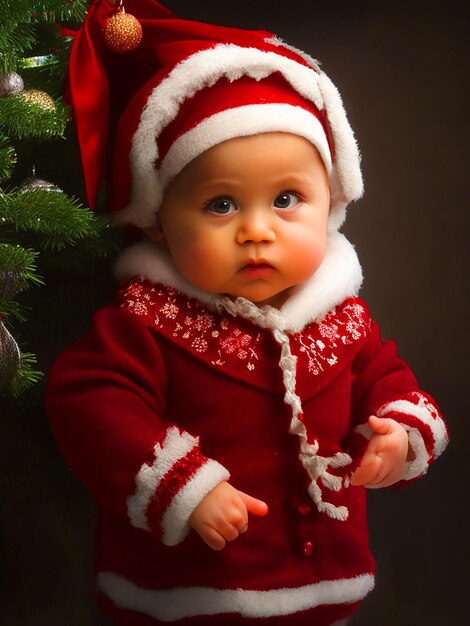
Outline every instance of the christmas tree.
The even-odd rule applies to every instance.
[[[0,1],[0,312],[0,394],[17,397],[42,376],[36,365],[36,357],[23,347],[21,328],[37,311],[25,306],[24,292],[30,288],[43,289],[52,268],[86,270],[91,259],[107,254],[114,245],[106,230],[107,222],[84,207],[78,197],[84,196],[74,176],[67,176],[63,148],[70,149],[66,141],[73,132],[70,112],[62,97],[64,81],[72,39],[73,32],[67,25],[80,23],[86,14],[87,4],[84,0],[51,0],[43,2],[27,0],[12,2]],[[79,164],[73,164],[69,171],[79,171]],[[43,176],[43,172],[52,173],[53,177]]]

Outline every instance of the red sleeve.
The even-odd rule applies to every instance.
[[[424,475],[430,463],[442,453],[448,442],[448,434],[447,429],[436,403],[430,396],[420,390],[415,377],[407,364],[397,356],[395,343],[391,341],[382,342],[378,325],[372,322],[370,335],[353,362],[353,376],[352,399],[355,446],[363,450],[372,433],[367,421],[370,415],[394,419],[402,425],[408,433],[410,445],[413,450],[415,457],[408,465],[404,480],[411,480]]]
[[[127,518],[133,526],[155,533],[167,545],[177,545],[189,531],[188,519],[195,507],[212,488],[229,477],[228,471],[218,463],[202,455],[197,437],[162,419],[165,412],[166,369],[156,340],[148,328],[117,306],[108,306],[95,314],[91,331],[57,359],[50,373],[46,393],[46,408],[54,434],[68,464],[99,504]]]

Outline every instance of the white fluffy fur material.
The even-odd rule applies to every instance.
[[[238,589],[220,589],[204,587],[192,587],[157,590],[141,588],[123,577],[111,572],[103,572],[98,575],[98,587],[113,600],[118,607],[134,610],[162,622],[171,622],[198,615],[215,615],[227,613],[237,613],[244,617],[265,618],[280,615],[290,615],[300,611],[311,609],[321,605],[348,604],[362,599],[374,588],[374,576],[368,573],[351,579],[328,580],[300,587],[273,589],[265,591]]]
[[[429,427],[433,436],[434,444],[433,454],[436,459],[443,452],[448,442],[448,437],[445,425],[436,408],[432,406],[426,398],[420,394],[419,405],[407,400],[399,400],[389,403],[381,408],[377,413],[380,418],[391,412],[396,412],[415,417],[421,422]]]
[[[278,36],[275,35],[265,39],[265,42],[280,47],[290,50],[294,52],[303,59],[317,72],[320,74],[321,70],[319,61],[315,59],[310,55],[303,51],[285,42]]]
[[[189,523],[189,519],[194,510],[206,495],[216,486],[223,481],[227,481],[230,477],[230,473],[220,464],[214,460],[210,459],[200,467],[186,484],[174,497],[170,505],[163,516],[162,525],[163,533],[162,542],[168,546],[174,546],[182,542],[189,533],[191,529]]]
[[[172,178],[194,159],[210,148],[232,138],[271,132],[283,132],[290,133],[304,137],[317,148],[329,175],[332,168],[331,156],[326,136],[319,120],[305,109],[287,104],[256,104],[233,108],[222,111],[203,121],[199,125],[182,135],[173,143],[160,168],[159,174],[162,186],[165,188]]]
[[[416,404],[408,400],[397,400],[389,403],[380,408],[377,412],[378,417],[385,417],[392,412],[413,417],[429,427],[434,441],[433,455],[436,459],[444,450],[448,443],[448,437],[445,425],[436,408],[432,406],[424,396],[419,394],[419,403]],[[427,471],[430,454],[427,452],[423,438],[418,430],[403,423],[403,427],[408,431],[410,444],[416,456],[414,460],[409,463],[407,473],[404,479],[409,479],[414,478],[423,474]]]
[[[170,427],[162,444],[156,443],[154,450],[155,457],[152,466],[146,463],[142,465],[136,477],[136,489],[134,494],[128,498],[127,504],[129,518],[133,526],[146,530],[150,530],[147,518],[147,509],[162,480],[177,462],[182,459],[198,445],[199,439],[186,432],[181,432],[175,427]],[[229,478],[229,472],[215,461],[209,460],[195,473],[184,487],[173,500],[164,515],[162,523],[163,531],[163,542],[167,545],[175,545],[183,540],[189,531],[188,520],[193,510],[206,494],[221,481]]]
[[[168,76],[156,86],[143,109],[138,127],[133,137],[130,156],[132,183],[130,204],[114,215],[118,223],[131,223],[141,227],[152,226],[163,197],[164,186],[154,165],[158,160],[158,148],[155,140],[169,123],[176,118],[182,102],[204,88],[213,85],[223,76],[232,81],[246,75],[258,81],[275,72],[280,72],[296,91],[314,104],[320,110],[326,108],[335,146],[335,158],[330,177],[332,196],[330,228],[335,231],[344,220],[346,204],[360,197],[363,191],[359,152],[338,92],[326,75],[273,52],[267,52],[254,48],[246,48],[230,44],[220,44],[212,48],[195,53],[175,66]]]
[[[295,290],[293,294],[284,304],[279,312],[274,311],[272,307],[266,306],[261,309],[268,316],[265,327],[277,328],[291,332],[300,332],[308,323],[319,320],[330,310],[346,298],[357,294],[362,282],[362,271],[354,247],[343,235],[337,232],[331,232],[328,236],[327,250],[322,263],[313,276]],[[137,276],[173,287],[182,293],[201,301],[213,310],[224,304],[224,298],[198,289],[183,278],[178,271],[170,257],[152,242],[142,242],[126,250],[117,261],[115,267],[115,274],[118,279],[123,280]],[[247,301],[241,297],[234,302],[242,304]]]
[[[167,431],[165,439],[162,444],[156,443],[154,450],[155,457],[152,466],[146,463],[142,465],[136,477],[136,489],[134,495],[128,498],[127,504],[129,517],[132,524],[138,528],[149,530],[146,514],[148,506],[163,478],[176,462],[185,457],[198,443],[198,439],[187,433],[180,433],[177,427],[171,427]]]
[[[402,424],[408,434],[409,445],[414,453],[415,457],[412,461],[407,462],[405,473],[402,478],[402,480],[411,480],[424,475],[427,471],[430,458],[428,453],[422,436],[418,429]]]

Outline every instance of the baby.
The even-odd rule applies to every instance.
[[[379,488],[420,478],[447,444],[446,427],[433,400],[420,390],[408,366],[397,357],[394,342],[384,342],[363,301],[356,296],[363,276],[353,246],[338,232],[348,203],[363,193],[358,151],[337,91],[315,61],[266,32],[232,29],[177,19],[155,1],[126,2],[127,9],[143,22],[143,46],[124,62],[129,72],[137,62],[142,81],[126,80],[113,59],[102,62],[111,81],[120,78],[123,89],[130,81],[133,90],[119,120],[110,206],[118,223],[136,225],[147,237],[123,253],[115,268],[122,283],[114,303],[96,312],[90,332],[58,358],[50,376],[46,404],[54,432],[72,470],[79,476],[100,507],[95,560],[99,603],[117,624],[271,624],[327,626],[344,622],[374,586],[374,562],[368,547],[364,487]],[[91,58],[99,49],[98,28],[113,9],[109,2],[95,2],[74,44],[77,59]],[[82,87],[72,55],[70,85],[77,104]],[[91,115],[74,106],[80,135],[80,115]],[[142,66],[143,56],[151,54],[149,65]]]

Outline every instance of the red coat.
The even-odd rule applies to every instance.
[[[351,296],[297,331],[287,325],[279,313],[269,307],[263,312],[247,301],[219,298],[214,307],[171,287],[135,278],[122,287],[114,303],[96,312],[90,332],[58,358],[50,376],[46,403],[54,433],[70,466],[98,502],[101,514],[97,535],[96,558],[97,583],[103,602],[118,623],[138,625],[163,623],[200,624],[223,624],[259,623],[258,617],[269,618],[269,624],[329,624],[350,614],[373,586],[374,562],[368,547],[364,488],[349,486],[349,477],[358,462],[367,440],[366,418],[372,414],[394,418],[407,428],[416,456],[403,480],[419,477],[447,443],[447,431],[434,402],[420,390],[408,366],[397,357],[393,341],[384,343],[362,300]],[[190,528],[187,521],[193,509],[214,486],[227,478],[235,487],[267,502],[270,511],[265,518],[251,518],[248,531],[220,552],[211,551]]]

